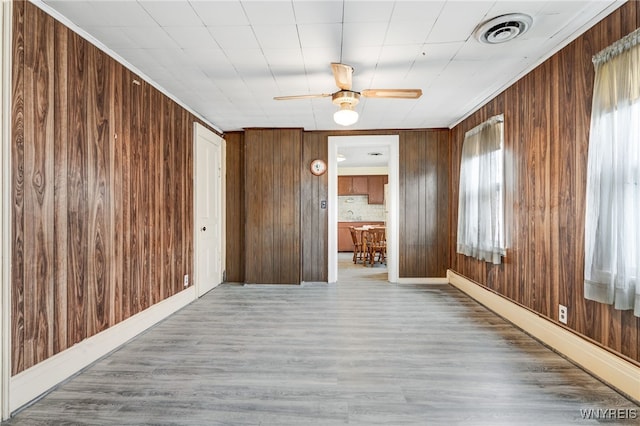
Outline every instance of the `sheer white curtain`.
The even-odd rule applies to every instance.
[[[638,283],[640,263],[640,29],[594,56],[595,76],[588,158],[585,235],[585,268],[584,287],[586,299],[614,305],[616,309],[625,310],[634,309],[635,316],[640,316],[640,283]]]
[[[457,243],[457,252],[465,255],[496,264],[501,263],[501,258],[505,253],[504,216],[503,129],[503,114],[493,117],[466,133],[463,145],[460,172]]]

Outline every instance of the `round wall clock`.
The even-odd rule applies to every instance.
[[[320,159],[316,159],[311,162],[310,166],[310,170],[314,175],[319,176],[325,173],[327,169],[327,165],[324,161]]]

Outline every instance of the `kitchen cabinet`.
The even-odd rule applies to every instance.
[[[353,180],[352,181],[352,191],[353,189],[352,195],[368,195],[368,176],[352,176]]]
[[[368,180],[367,176],[338,176],[338,195],[368,195]]]
[[[338,195],[367,195],[369,198],[369,204],[384,204],[384,184],[388,182],[388,177],[385,175],[364,175],[362,176],[338,176]]]
[[[353,252],[353,244],[350,232],[349,227],[360,227],[366,225],[376,225],[381,226],[385,223],[381,221],[354,221],[352,222],[338,222],[338,252]]]
[[[367,177],[368,179],[368,200],[369,204],[384,204],[384,185],[388,182],[388,177],[385,175],[372,175]]]

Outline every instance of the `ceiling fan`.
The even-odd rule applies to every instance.
[[[277,100],[305,99],[328,97],[332,97],[332,103],[339,106],[339,110],[334,113],[334,121],[339,124],[346,126],[354,124],[358,119],[358,114],[355,108],[361,96],[371,98],[417,99],[422,95],[422,89],[368,89],[358,92],[351,90],[352,86],[352,77],[354,68],[348,65],[340,63],[331,63],[331,67],[333,72],[336,84],[341,89],[333,93],[323,94],[315,94],[273,97]]]

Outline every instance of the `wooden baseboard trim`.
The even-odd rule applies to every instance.
[[[448,278],[398,278],[396,284],[449,284]]]
[[[191,287],[169,298],[162,301],[98,334],[93,336],[14,376],[10,379],[9,394],[10,413],[12,413],[33,401],[54,387],[149,328],[190,303],[196,299],[195,286]]]
[[[614,354],[545,318],[509,300],[450,270],[447,273],[449,283],[462,291],[477,301],[569,359],[584,369],[635,401],[640,401],[640,368],[628,361]]]

